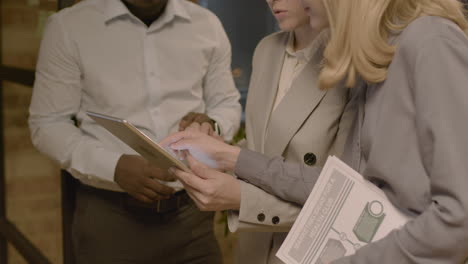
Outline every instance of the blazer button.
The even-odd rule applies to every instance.
[[[257,215],[257,220],[260,222],[264,222],[265,218],[265,214],[261,213]]]
[[[272,218],[272,222],[275,226],[276,225],[280,222],[280,218],[277,216],[276,216]]]
[[[317,160],[316,155],[313,153],[306,153],[304,156],[304,163],[309,166],[314,166],[316,164]]]

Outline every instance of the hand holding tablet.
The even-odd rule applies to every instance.
[[[190,169],[181,161],[174,157],[167,151],[157,143],[150,138],[133,125],[124,119],[114,117],[92,112],[87,112],[88,115],[100,125],[129,146],[146,159],[153,165],[168,173],[169,168],[174,167],[190,173]]]

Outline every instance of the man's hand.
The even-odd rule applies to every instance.
[[[213,137],[197,131],[186,130],[181,132],[174,133],[162,140],[160,143],[163,147],[168,147],[180,153],[188,153],[196,159],[212,168],[218,169],[224,171],[233,171],[239,155],[240,151],[239,147],[227,144]]]
[[[153,166],[141,156],[135,155],[122,155],[117,163],[114,178],[115,182],[125,191],[133,197],[143,202],[150,203],[160,200],[169,198],[174,193],[174,189],[159,182],[157,179],[165,181],[173,181],[174,177]]]
[[[187,159],[191,168],[193,173],[188,173],[181,170],[171,169],[178,179],[181,181],[189,195],[201,211],[215,211],[231,209],[236,210],[240,209],[241,194],[239,181],[232,176],[209,168],[195,160],[194,158],[189,155]]]
[[[182,119],[179,124],[179,131],[183,131],[189,128],[193,130],[194,129],[196,129],[203,133],[210,135],[214,135],[214,124],[212,119],[205,114],[201,113],[190,112],[185,116]]]
[[[204,123],[201,125],[195,122],[191,124],[185,129],[185,131],[200,132],[204,134],[206,134],[212,137],[221,142],[224,142],[224,140],[221,136],[214,132],[212,128],[209,124],[205,123]]]

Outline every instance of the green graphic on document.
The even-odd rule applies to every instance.
[[[360,241],[368,243],[372,242],[373,239],[385,217],[384,208],[383,204],[380,202],[375,200],[367,203],[353,229],[353,231],[356,236]]]

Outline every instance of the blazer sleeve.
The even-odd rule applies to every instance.
[[[229,225],[231,232],[241,232],[245,231],[250,232],[288,232],[296,219],[301,209],[299,205],[285,201],[274,196],[251,184],[241,181],[241,201],[240,210],[236,212],[231,212],[231,217],[228,217]]]
[[[397,67],[408,67],[406,71],[411,73],[408,81],[412,87],[419,150],[421,158],[422,163],[430,179],[430,204],[421,214],[398,230],[394,231],[383,239],[362,248],[354,255],[332,262],[336,264],[349,264],[353,263],[368,264],[374,263],[387,264],[410,264],[437,263],[442,264],[467,263],[468,257],[468,194],[466,190],[468,183],[468,126],[466,122],[468,107],[466,100],[468,96],[468,38],[461,31],[445,26],[436,36],[426,37],[421,45],[406,45],[402,42],[400,55],[406,63]],[[411,174],[404,177],[411,178]]]

